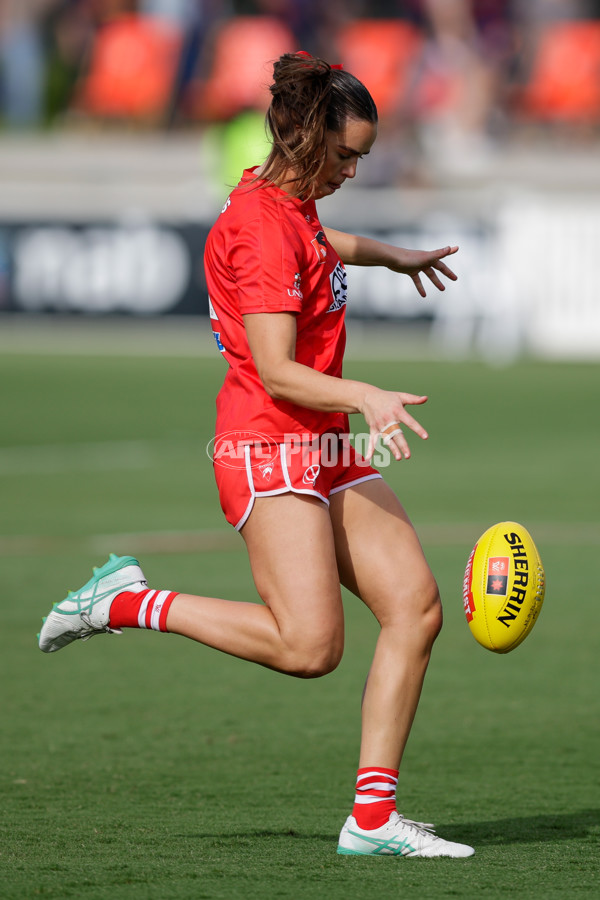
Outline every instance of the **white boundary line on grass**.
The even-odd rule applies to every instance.
[[[195,358],[220,360],[220,355],[215,343],[208,316],[178,316],[150,318],[121,317],[91,318],[17,315],[5,317],[1,322],[0,335],[0,353],[4,355],[25,356],[161,357]],[[401,322],[367,322],[349,319],[346,324],[347,336],[346,359],[381,361],[389,360],[446,362],[438,347],[432,346],[427,327],[408,327]]]
[[[165,451],[171,448],[176,449],[179,444],[158,438],[154,439],[62,443],[52,444],[35,444],[0,447],[0,476],[57,474],[63,472],[147,468],[163,460]],[[198,443],[199,454],[202,449]]]
[[[74,536],[31,535],[0,536],[0,556],[26,556],[76,552],[102,555],[111,552],[126,554],[143,554],[194,553],[241,550],[243,546],[238,534],[232,530],[218,529],[120,533]],[[543,558],[545,546],[600,547],[600,524],[577,522],[567,523],[549,522],[527,523]],[[417,531],[423,543],[430,546],[460,546],[468,551],[486,528],[487,523],[425,523],[417,526]]]
[[[183,455],[206,459],[205,448],[212,433],[208,432],[205,437],[154,438],[20,445],[0,447],[0,477],[9,477],[21,475],[50,475],[78,471],[108,471],[122,469],[139,469],[165,465],[165,458],[176,456],[179,460]]]

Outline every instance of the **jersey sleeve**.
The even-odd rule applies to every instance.
[[[238,308],[242,314],[268,312],[300,312],[302,308],[301,270],[303,253],[302,241],[288,220],[284,203],[270,199],[260,205],[260,214],[243,226],[239,232],[230,253],[229,263],[232,268],[238,292]]]

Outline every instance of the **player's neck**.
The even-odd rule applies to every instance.
[[[296,176],[293,169],[286,169],[279,178],[273,179],[272,183],[280,189],[294,198],[301,199],[298,194],[294,189]],[[257,180],[261,178],[267,164],[263,164],[254,170],[254,176]]]

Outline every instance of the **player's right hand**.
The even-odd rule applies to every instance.
[[[411,453],[410,448],[403,431],[404,426],[410,429],[421,439],[426,440],[429,435],[423,427],[407,410],[407,406],[424,404],[428,400],[426,396],[402,392],[385,391],[377,388],[370,388],[365,395],[361,410],[370,429],[370,436],[366,458],[369,462],[372,459],[378,439],[383,438],[396,460],[410,459]]]

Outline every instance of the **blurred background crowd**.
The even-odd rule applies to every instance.
[[[600,0],[296,0],[0,0],[0,129],[5,133],[95,126],[156,130],[181,130],[235,122],[242,116],[262,115],[268,101],[269,61],[282,52],[301,48],[343,65],[367,83],[380,109],[382,144],[394,147],[387,164],[382,150],[376,178],[395,181],[412,174],[410,155],[398,154],[398,134],[406,146],[443,156],[448,165],[476,167],[507,140],[529,140],[541,134],[545,140],[588,142],[596,137],[600,126]]]
[[[423,306],[412,285],[386,270],[356,269],[352,274],[352,317],[426,323],[437,353],[459,355],[475,350],[494,360],[513,358],[520,353],[600,360],[600,316],[595,275],[589,264],[600,242],[600,169],[600,0],[0,0],[0,313],[207,314],[208,301],[200,263],[207,231],[243,168],[261,163],[267,152],[264,122],[274,61],[281,53],[303,49],[351,71],[369,87],[380,112],[379,138],[353,184],[327,203],[327,224],[408,246],[461,245],[456,264],[460,283],[450,302],[432,295]]]

